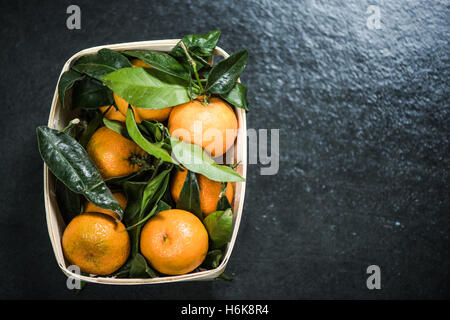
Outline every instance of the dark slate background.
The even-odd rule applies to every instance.
[[[317,1],[179,1],[2,1],[0,5],[0,96],[2,115],[0,119],[1,158],[0,225],[0,298],[157,299],[185,298],[224,299],[395,298],[450,298],[450,285],[449,108],[449,6],[447,1]],[[247,119],[249,128],[280,129],[280,170],[276,176],[260,176],[261,165],[249,165],[246,200],[240,232],[226,272],[237,274],[232,282],[218,281],[123,287],[89,285],[79,295],[66,289],[65,278],[56,265],[46,228],[43,198],[42,162],[37,149],[35,127],[46,123],[58,75],[65,61],[78,50],[97,45],[143,40],[177,38],[190,33],[204,33],[214,29],[222,30],[220,45],[229,53],[246,47],[252,56],[242,80],[249,88],[250,112]],[[366,267],[372,264],[380,265],[382,274],[382,290],[369,291],[366,287]],[[66,7],[78,3],[82,12],[82,30],[66,29]],[[366,26],[368,5],[379,5],[381,12],[381,30],[371,30]]]

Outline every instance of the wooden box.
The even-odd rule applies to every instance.
[[[48,230],[57,263],[63,272],[68,276],[85,281],[105,284],[126,285],[154,284],[180,281],[201,280],[213,279],[219,276],[224,270],[232,252],[237,235],[243,210],[245,187],[245,182],[234,183],[235,196],[232,204],[233,212],[233,231],[231,239],[228,245],[223,259],[219,266],[215,269],[175,276],[168,276],[144,279],[116,278],[101,276],[90,277],[72,273],[66,268],[70,265],[64,257],[61,242],[62,237],[65,227],[56,199],[55,190],[55,178],[51,173],[46,165],[44,165],[44,197]],[[143,49],[168,52],[178,43],[178,39],[173,40],[165,40],[134,42],[93,47],[81,51],[72,56],[64,65],[61,74],[69,69],[75,60],[85,55],[94,54],[103,47],[118,51]],[[247,164],[246,114],[244,110],[235,108],[239,126],[237,138],[234,147],[235,162],[240,162],[236,170],[242,177],[246,178]],[[49,117],[48,126],[57,129],[62,129],[69,121],[75,117],[70,107],[63,110],[60,105],[56,86]],[[225,58],[229,55],[220,48],[216,47],[214,54]]]

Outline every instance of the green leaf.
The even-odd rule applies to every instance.
[[[129,278],[129,275],[131,264],[133,260],[134,259],[130,256],[129,258],[124,265],[121,266],[117,271],[112,274],[113,277],[120,278]]]
[[[122,122],[115,120],[111,120],[105,117],[104,116],[103,121],[104,125],[108,128],[118,133],[124,137],[128,139],[131,139],[130,136],[129,136],[126,128]]]
[[[145,138],[139,130],[134,118],[133,110],[130,107],[127,112],[126,121],[126,127],[129,135],[136,144],[137,144],[144,150],[151,155],[165,162],[173,163],[174,164],[178,164],[170,155],[168,151],[162,147],[164,142],[152,143]]]
[[[114,102],[113,94],[111,90],[107,87],[103,85],[96,80],[88,78],[86,78],[81,81],[77,82],[74,87],[72,98],[73,102],[72,108],[96,109],[100,107],[112,105]]]
[[[160,201],[160,202],[164,202],[169,206],[169,210],[171,208],[175,208],[176,206],[176,204],[173,199],[171,195],[170,188],[167,188],[167,189]]]
[[[110,73],[119,69],[128,67],[132,67],[132,66],[128,59],[123,55],[121,53],[104,48],[104,49],[99,50],[97,54],[84,56],[80,57],[75,63],[72,69],[96,79],[101,80],[102,77]]]
[[[141,211],[142,195],[144,190],[148,183],[146,182],[137,182],[127,181],[123,183],[123,189],[127,196],[127,205],[125,209],[124,216],[123,220],[124,220],[126,226],[131,226],[135,224],[141,220]],[[140,228],[135,228],[128,231],[130,238],[131,247],[130,256],[133,257],[137,254],[139,248]]]
[[[210,214],[204,219],[204,223],[207,230],[210,238],[213,244],[213,248],[221,248],[229,242],[231,238],[232,232],[232,220],[233,214],[231,209],[228,209],[224,211],[217,211]]]
[[[107,75],[102,78],[103,83],[125,100],[132,105],[138,108],[161,109],[170,107],[190,101],[189,90],[189,82],[161,71],[154,68],[150,69],[138,68],[122,68]]]
[[[139,230],[139,234],[142,227],[142,223],[143,224],[149,219],[156,214],[157,206],[156,204],[145,217],[142,213],[141,216],[142,217],[139,221],[134,224],[127,227],[126,230],[135,230],[135,229]]]
[[[39,126],[37,130],[38,145],[41,156],[47,165],[50,171],[73,192],[84,195],[89,201],[102,208],[113,210],[122,218],[123,214],[123,210],[106,185],[97,169],[82,146],[74,139],[68,135],[57,130],[49,128],[45,126]]]
[[[65,96],[67,91],[78,81],[83,80],[84,76],[72,70],[71,70],[64,72],[61,76],[58,85],[58,94],[62,108],[63,107],[64,109],[65,105]]]
[[[131,249],[130,256],[133,257],[138,253],[139,249],[140,234],[142,228],[142,224],[159,211],[165,209],[168,205],[163,203],[160,200],[166,191],[168,185],[170,168],[162,172],[149,182],[134,182],[128,181],[123,183],[123,189],[127,196],[127,207],[125,208],[124,221],[129,233],[131,245]],[[148,212],[149,208],[152,208],[146,217],[143,216]]]
[[[195,214],[202,222],[203,216],[201,208],[200,196],[200,192],[196,176],[194,172],[188,171],[183,185],[176,205],[177,209],[181,209]]]
[[[156,213],[154,214],[156,214],[162,211],[170,210],[172,208],[169,204],[162,200],[161,199],[158,203]]]
[[[204,35],[192,34],[186,36],[182,38],[178,44],[174,47],[170,53],[173,57],[184,58],[185,56],[184,52],[180,45],[181,40],[183,42],[190,53],[196,56],[207,58],[206,60],[209,60],[209,58],[212,54],[217,44],[221,32],[217,30],[216,31],[212,31]]]
[[[218,249],[213,249],[215,250],[210,250],[207,254],[204,261],[203,260],[202,266],[203,266],[209,269],[217,268],[218,267],[223,256],[222,250]]]
[[[139,221],[133,225],[128,227],[127,226],[127,230],[132,230],[136,228],[137,227],[139,227],[148,220],[159,212],[171,209],[171,206],[166,203],[162,200],[160,200],[152,209],[148,214]]]
[[[151,180],[148,184],[144,190],[142,198],[141,207],[141,214],[145,214],[152,207],[157,204],[162,197],[167,188],[169,181],[169,174],[172,168],[171,166],[169,169],[164,170]]]
[[[129,277],[132,278],[153,278],[158,276],[156,272],[148,266],[148,265],[146,260],[141,254],[137,253],[132,260],[129,272]]]
[[[233,88],[228,93],[222,94],[221,93],[221,97],[232,105],[234,106],[245,110],[248,111],[247,89],[247,87],[238,82],[236,82]]]
[[[106,179],[105,182],[109,185],[116,185],[120,186],[121,185],[125,182],[140,176],[146,172],[150,170],[150,168],[146,167],[143,168],[137,172],[132,173],[124,176],[114,177]]]
[[[123,183],[123,189],[127,196],[127,205],[125,209],[124,216],[123,220],[124,220],[125,225],[131,225],[137,222],[139,218],[139,215],[141,211],[142,195],[144,190],[148,183],[148,182],[127,181]]]
[[[151,134],[156,142],[161,142],[163,139],[163,133],[164,131],[164,134],[167,129],[164,125],[158,122],[150,121],[145,121],[145,120],[141,122],[141,125],[145,128],[149,135],[150,134]]]
[[[170,135],[167,128],[163,124],[159,123],[155,123],[143,121],[137,125],[142,134],[149,142],[158,144],[162,148],[170,153],[171,151],[170,139]]]
[[[242,50],[233,54],[226,59],[223,60],[213,67],[208,76],[206,90],[213,94],[226,94],[234,87],[237,80],[245,68],[247,63],[249,54],[247,50]]]
[[[80,145],[86,148],[87,145],[90,139],[95,132],[101,125],[103,117],[102,113],[96,111],[95,115],[81,134],[79,140]]]
[[[232,281],[234,279],[235,275],[235,273],[232,273],[231,276],[226,275],[224,271],[223,273],[218,276],[218,278],[226,281]]]
[[[55,187],[56,197],[59,209],[66,225],[75,217],[81,213],[82,213],[83,208],[80,196],[79,194],[73,192],[63,184],[60,180],[56,180]]]
[[[210,158],[208,154],[198,145],[187,143],[172,137],[171,138],[172,153],[183,166],[189,170],[206,176],[208,179],[221,182],[241,182],[246,180],[242,177],[230,167],[216,164],[214,160]]]
[[[176,77],[189,81],[190,74],[186,70],[178,61],[168,54],[163,52],[150,51],[140,50],[134,51],[125,51],[124,54],[137,58],[143,61],[152,67],[156,69],[169,74]]]

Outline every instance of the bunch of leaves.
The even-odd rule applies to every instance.
[[[73,87],[72,107],[92,109],[113,104],[113,91],[132,105],[139,108],[159,109],[173,106],[187,102],[202,95],[205,101],[211,96],[219,96],[234,106],[248,110],[247,88],[237,80],[245,68],[248,61],[248,50],[241,50],[222,60],[215,65],[211,64],[215,48],[220,35],[220,31],[213,31],[203,35],[192,34],[183,37],[169,53],[144,50],[133,50],[118,52],[104,48],[99,50],[97,54],[84,56],[78,59],[69,71],[62,74],[58,87],[58,91],[62,106],[66,107],[68,90]],[[152,68],[133,68],[128,58],[137,58],[148,64]]]
[[[217,95],[236,107],[244,109],[248,112],[247,87],[237,81],[247,65],[249,55],[247,50],[238,51],[227,58],[212,66],[212,60],[215,48],[221,33],[220,31],[213,31],[203,35],[190,34],[184,37],[172,50],[170,54],[178,60],[194,77],[197,82],[192,91],[199,90],[198,95],[205,96],[205,102],[210,95]],[[204,78],[200,79],[199,71]]]

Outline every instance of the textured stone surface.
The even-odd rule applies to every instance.
[[[0,258],[0,298],[237,298],[295,299],[302,298],[425,298],[450,296],[450,271],[449,122],[449,8],[445,1],[310,1],[135,1],[76,1],[82,12],[82,30],[70,31],[65,27],[66,9],[72,2],[9,1],[1,4],[0,53],[0,85],[2,113],[0,120],[2,159],[1,173]],[[35,127],[46,123],[57,78],[64,62],[75,52],[95,45],[143,40],[177,38],[189,33],[203,33],[214,29],[223,31],[219,45],[229,52],[247,48],[252,56],[242,80],[249,88],[250,111],[247,122],[250,128],[280,128],[280,172],[273,176],[260,176],[260,165],[250,165],[242,226],[227,271],[236,273],[235,280],[136,287],[115,287],[90,285],[78,296],[66,289],[65,278],[56,265],[47,233],[43,206],[42,163],[36,146]],[[365,269],[372,264],[380,265],[382,273],[382,291],[367,291]],[[381,11],[381,30],[371,30],[366,26],[368,5],[378,5]]]

